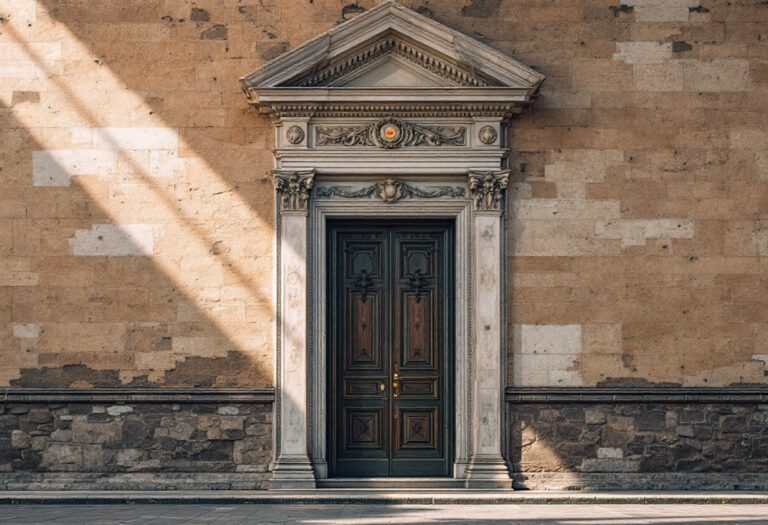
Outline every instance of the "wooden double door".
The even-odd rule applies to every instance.
[[[439,221],[390,221],[333,222],[329,224],[328,259],[328,436],[331,477],[371,477],[450,476],[452,468],[453,432],[453,382],[454,240],[452,223]]]

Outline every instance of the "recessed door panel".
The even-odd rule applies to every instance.
[[[451,471],[453,432],[452,389],[453,343],[453,247],[452,224],[443,222],[357,222],[329,223],[328,287],[329,453],[331,475],[336,477],[449,476]]]

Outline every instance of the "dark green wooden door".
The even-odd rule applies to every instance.
[[[328,245],[328,290],[329,452],[331,477],[448,476],[451,472],[453,434],[452,430],[453,296],[453,229],[450,223],[433,221],[411,222],[330,222]]]

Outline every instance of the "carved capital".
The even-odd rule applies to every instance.
[[[503,211],[504,194],[507,187],[509,171],[493,172],[479,172],[469,171],[469,188],[471,196],[477,211]]]
[[[304,172],[288,172],[286,173],[274,172],[273,177],[274,186],[280,201],[280,212],[295,211],[304,211],[308,210],[309,201],[314,182],[314,171],[306,171]]]

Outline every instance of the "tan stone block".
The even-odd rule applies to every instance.
[[[615,91],[630,90],[632,79],[632,70],[630,65],[625,64],[611,60],[578,59],[573,61],[572,78],[572,86],[574,90],[595,91]]]
[[[641,63],[633,65],[633,70],[634,86],[636,90],[643,91],[667,92],[674,91],[682,91],[684,86],[683,75],[683,68],[680,62],[674,61],[660,63]]]
[[[718,59],[709,61],[683,61],[684,86],[687,91],[743,91],[749,89],[749,64],[747,60],[741,59]]]
[[[620,354],[622,347],[622,329],[621,324],[586,324],[582,326],[582,338],[584,353],[595,354]]]

